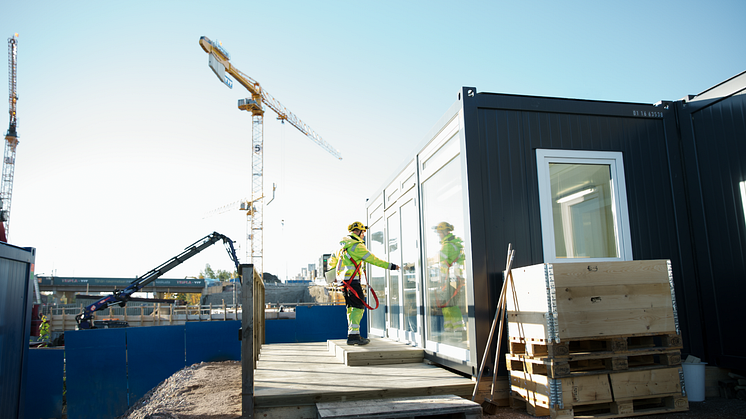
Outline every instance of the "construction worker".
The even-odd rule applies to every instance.
[[[459,306],[459,302],[463,297],[462,290],[465,284],[462,271],[465,258],[463,251],[463,241],[453,234],[454,226],[444,221],[433,227],[440,237],[441,248],[440,253],[440,271],[443,284],[438,304],[442,311],[445,332],[461,332],[466,330],[462,312]]]
[[[50,326],[47,317],[44,315],[41,316],[41,321],[42,321],[39,329],[40,333],[38,339],[38,341],[48,341],[50,337]]]
[[[360,337],[360,325],[366,305],[360,279],[365,274],[365,263],[392,270],[397,270],[401,268],[395,264],[380,259],[371,253],[365,245],[364,240],[367,227],[357,220],[348,226],[349,235],[340,240],[341,249],[330,258],[328,266],[332,269],[336,269],[336,277],[338,282],[343,281],[343,292],[347,308],[348,334],[347,345],[367,345],[371,340]]]

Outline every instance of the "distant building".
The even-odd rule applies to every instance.
[[[318,278],[323,278],[326,271],[330,269],[330,267],[328,267],[328,260],[330,259],[331,255],[332,254],[322,254],[322,255],[319,260],[317,273],[316,276]]]
[[[316,276],[316,265],[314,264],[308,264],[308,271],[307,269],[308,274],[307,279],[311,281],[313,281]]]

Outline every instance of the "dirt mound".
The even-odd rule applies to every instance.
[[[194,419],[204,417],[212,419],[236,419],[241,417],[241,363],[236,361],[201,363],[192,365],[177,372],[150,391],[138,401],[123,415],[117,419]]]

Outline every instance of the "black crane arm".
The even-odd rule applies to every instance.
[[[232,240],[226,236],[216,232],[213,232],[189,246],[187,246],[183,252],[167,261],[131,282],[131,284],[122,290],[116,290],[111,294],[100,299],[84,308],[83,312],[77,315],[76,319],[79,329],[87,329],[92,328],[92,320],[94,312],[105,309],[113,305],[118,305],[123,306],[129,301],[133,299],[132,295],[157,279],[169,271],[200,252],[221,240],[224,242],[230,258],[234,263],[240,276],[240,271],[238,259],[236,255]]]

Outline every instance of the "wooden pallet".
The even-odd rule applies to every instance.
[[[549,416],[553,419],[619,418],[675,412],[680,412],[689,410],[687,397],[677,395],[671,395],[662,397],[642,398],[619,402],[596,403],[590,404],[580,404],[564,409],[552,407],[534,406],[519,396],[511,397],[511,408],[518,409],[524,409],[533,416]]]
[[[646,349],[659,349],[663,350],[680,349],[684,346],[681,336],[672,332],[670,333],[643,335],[634,335],[578,339],[566,340],[558,343],[553,341],[526,339],[515,336],[509,337],[509,353],[520,354],[535,357],[547,357],[556,358],[594,353],[624,353],[631,351]]]
[[[524,402],[528,413],[537,416],[550,415],[554,418],[605,417],[619,417],[687,410],[688,402],[682,392],[681,380],[683,375],[679,366],[669,368],[647,369],[554,379],[546,376],[515,371],[511,371],[511,406],[516,407],[516,399]]]
[[[546,375],[551,378],[558,378],[586,374],[601,374],[632,369],[664,367],[680,365],[681,361],[680,351],[678,349],[667,351],[658,350],[638,351],[619,354],[604,352],[600,353],[580,354],[568,357],[555,358],[541,357],[533,357],[511,354],[506,354],[506,364],[509,371],[522,371],[532,374]]]

